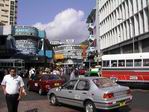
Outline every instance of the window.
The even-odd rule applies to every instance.
[[[8,16],[6,15],[1,15],[1,17],[7,17],[8,19]]]
[[[111,63],[111,67],[117,67],[117,60],[112,60]]]
[[[133,60],[126,60],[126,67],[132,67],[133,65]]]
[[[93,81],[98,88],[111,87],[109,86],[114,86],[118,85],[111,80],[112,79],[106,78],[97,78],[99,79],[94,79]]]
[[[141,59],[135,59],[134,62],[134,66],[139,67],[137,66],[141,66],[141,61],[142,63]]]
[[[124,67],[125,65],[125,60],[119,60],[118,63],[119,68],[120,67]]]
[[[3,6],[5,5],[0,3],[0,7],[5,7]]]
[[[63,86],[62,89],[74,90],[73,89],[74,87],[77,81],[78,80],[72,80],[70,81]]]
[[[110,63],[109,65],[109,61],[103,61],[103,67],[109,67]]]
[[[15,65],[16,66],[21,66],[21,63],[16,62]]]
[[[12,2],[11,0],[11,4],[14,4],[13,0]]]
[[[143,59],[143,66],[149,66],[149,59]]]
[[[77,85],[76,90],[89,90],[89,82],[85,80],[83,80],[79,81],[79,83]]]

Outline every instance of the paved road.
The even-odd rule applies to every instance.
[[[20,101],[19,106],[19,112],[27,112],[28,110],[38,110],[38,112],[83,112],[83,109],[73,107],[65,105],[57,106],[52,106],[48,103],[47,96],[45,95],[41,96],[37,94],[39,93],[33,92],[28,92],[27,90],[27,93],[28,95]],[[149,90],[132,89],[134,90],[132,90],[133,97],[133,101],[129,108],[124,108],[119,111],[118,112],[149,112]],[[6,103],[5,105],[5,100],[4,96],[2,92],[2,89],[0,89],[0,112],[7,112]],[[117,112],[117,111],[118,110],[115,110],[111,111],[102,111],[105,112]],[[33,112],[35,111],[31,111]]]

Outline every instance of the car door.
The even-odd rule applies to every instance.
[[[88,80],[79,80],[76,86],[75,90],[74,99],[75,97],[75,102],[76,104],[74,105],[78,106],[83,107],[83,102],[84,100],[89,98],[90,95],[89,94],[90,84]]]
[[[57,92],[58,101],[66,104],[73,105],[74,105],[74,93],[75,95],[74,89],[77,82],[77,80],[72,80],[70,81],[63,86],[62,87],[58,93]]]

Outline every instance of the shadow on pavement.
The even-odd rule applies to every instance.
[[[97,112],[131,112],[131,108],[128,106],[124,106],[126,107],[122,107],[119,109],[105,110],[98,109]],[[63,106],[67,108],[75,110],[75,111],[72,112],[84,112],[84,109],[82,108],[72,106],[64,104],[60,104],[59,106]]]
[[[31,109],[24,112],[38,112],[38,108],[33,108],[35,109]]]

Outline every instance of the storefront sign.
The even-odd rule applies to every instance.
[[[54,57],[54,59],[58,60],[59,59],[64,59],[64,55],[62,54],[55,54]]]
[[[14,35],[17,36],[23,35],[28,36],[37,36],[38,38],[38,30],[36,28],[27,26],[16,26],[14,30]]]

